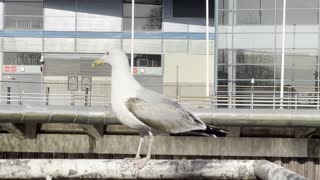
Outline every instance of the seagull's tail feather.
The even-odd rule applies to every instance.
[[[191,132],[202,135],[207,136],[222,137],[226,136],[228,131],[224,129],[219,128],[214,126],[206,125],[208,127],[204,130],[195,130],[191,131]]]

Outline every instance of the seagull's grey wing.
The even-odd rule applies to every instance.
[[[157,93],[144,89],[142,92],[138,93],[137,97],[133,98],[129,98],[126,103],[127,108],[131,112],[142,122],[151,128],[155,130],[160,132],[175,133],[184,132],[194,130],[206,129],[206,125],[196,116],[191,113],[175,102],[168,99],[164,97]]]

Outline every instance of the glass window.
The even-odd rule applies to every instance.
[[[270,52],[265,52],[257,50],[250,50],[252,51],[246,50],[236,50],[236,58],[237,64],[274,64],[275,60],[274,62],[275,56]]]
[[[285,79],[291,81],[301,80],[310,81],[314,81],[318,79],[318,66],[316,65],[307,66],[303,65],[289,65],[285,66]]]
[[[271,10],[238,10],[236,14],[237,18],[237,24],[274,24],[275,16],[275,12]]]
[[[318,10],[287,10],[286,15],[286,23],[287,25],[298,24],[309,24],[311,25],[318,24]],[[278,10],[277,13],[277,24],[282,24],[282,20],[283,12],[282,10]]]
[[[219,20],[219,25],[231,25],[232,21],[232,18],[231,20],[233,12],[230,10],[231,11],[227,10],[219,10],[219,16],[218,14],[219,18],[218,16]]]
[[[17,52],[13,53],[4,53],[4,57],[3,64],[6,65],[40,65],[41,53]]]
[[[228,68],[227,67],[229,66],[223,65],[218,65],[218,79],[227,79],[228,77]]]
[[[149,54],[134,54],[134,66],[137,67],[161,67],[161,55]],[[129,61],[130,64],[131,62],[131,55],[129,54],[127,54]]]
[[[269,9],[274,8],[274,0],[237,0],[237,8],[240,9]]]
[[[193,17],[204,18],[206,14],[206,5],[204,0],[203,1],[193,0],[173,0],[173,17]],[[213,18],[214,16],[214,2],[213,0],[209,0],[209,16]]]
[[[318,8],[318,4],[319,4],[318,0],[287,0],[286,4],[287,8]],[[277,0],[277,8],[283,8],[283,0]]]
[[[237,65],[236,68],[236,75],[237,79],[250,79],[251,81],[251,78],[260,79],[274,79],[274,66],[266,65]]]
[[[7,29],[42,29],[43,25],[43,2],[41,1],[5,1],[4,12],[4,28]]]
[[[232,2],[233,1],[227,0],[219,0],[219,9],[233,9]]]
[[[162,2],[158,1],[153,3],[150,1],[147,3],[136,3],[135,6],[135,30],[140,31],[158,31],[162,29]],[[131,11],[132,5],[129,1],[125,1],[123,5],[123,29],[126,30],[131,30]]]

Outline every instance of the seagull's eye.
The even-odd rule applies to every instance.
[[[106,55],[109,55],[109,52],[106,52]]]

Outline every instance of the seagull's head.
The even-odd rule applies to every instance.
[[[122,60],[120,59],[127,59],[127,57],[125,53],[122,50],[118,49],[110,49],[105,52],[103,56],[97,59],[92,63],[92,67],[95,67],[101,65],[106,64],[106,63],[111,65],[112,67],[118,60],[118,62]]]

